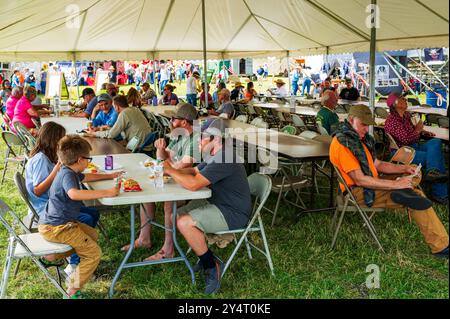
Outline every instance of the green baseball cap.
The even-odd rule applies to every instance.
[[[376,122],[374,121],[372,113],[368,106],[360,104],[360,105],[352,105],[349,111],[349,116],[356,117],[360,119],[365,125],[376,125]]]

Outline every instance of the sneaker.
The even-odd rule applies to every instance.
[[[444,174],[435,169],[433,169],[425,173],[424,181],[432,183],[443,183],[447,182],[448,178],[448,174]]]
[[[215,260],[215,267],[204,270],[205,278],[205,294],[213,294],[219,291],[220,285],[221,276],[223,271],[224,265],[220,260],[216,259]]]
[[[63,299],[83,299],[82,296],[81,291],[77,291],[74,295],[70,296],[64,296]]]
[[[432,254],[436,257],[440,258],[444,258],[448,259],[449,257],[449,247],[447,246],[448,247],[443,250],[439,252]]]

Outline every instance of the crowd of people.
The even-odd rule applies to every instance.
[[[244,167],[239,161],[225,162],[223,158],[232,145],[227,145],[224,138],[225,126],[223,119],[212,117],[203,124],[199,137],[194,133],[193,123],[198,117],[197,103],[210,115],[233,119],[235,111],[234,102],[241,101],[250,102],[257,94],[252,81],[245,86],[237,80],[231,92],[224,81],[220,81],[211,96],[209,85],[199,84],[200,70],[191,69],[186,73],[182,67],[169,70],[169,65],[160,65],[160,99],[152,86],[155,76],[146,75],[137,81],[142,90],[131,88],[125,96],[114,82],[105,84],[103,93],[97,94],[89,86],[82,91],[82,101],[76,105],[78,111],[71,116],[89,119],[93,125],[86,130],[89,136],[114,139],[125,144],[136,138],[144,153],[156,150],[156,158],[164,161],[164,171],[183,187],[193,192],[207,186],[213,191],[211,199],[177,203],[178,211],[177,227],[199,259],[196,269],[204,272],[206,280],[205,292],[209,295],[218,291],[224,264],[208,247],[204,234],[242,228],[248,223],[251,209],[250,192]],[[38,230],[46,240],[70,245],[75,249],[68,254],[47,256],[41,260],[46,265],[57,264],[62,257],[69,257],[69,266],[65,269],[69,280],[68,294],[74,298],[80,297],[81,291],[99,264],[101,255],[95,228],[100,218],[98,211],[84,206],[82,201],[119,196],[119,187],[102,190],[85,190],[80,185],[85,182],[116,178],[119,174],[83,174],[90,161],[90,144],[80,136],[66,135],[64,127],[50,121],[37,130],[34,120],[49,114],[49,110],[36,100],[38,93],[34,85],[21,85],[19,75],[14,75],[12,83],[4,81],[0,95],[11,123],[20,122],[32,131],[37,138],[25,171],[26,186],[33,206],[40,216]],[[328,77],[320,87],[321,107],[316,120],[332,137],[329,154],[331,163],[338,169],[360,206],[395,208],[408,207],[412,218],[418,226],[434,256],[448,258],[448,234],[429,201],[409,176],[415,172],[415,166],[393,164],[376,159],[375,140],[368,133],[370,125],[375,125],[370,109],[363,105],[352,105],[345,121],[341,123],[335,111],[339,99],[358,101],[360,96],[351,79],[345,79],[345,86],[339,92]],[[447,175],[440,141],[424,129],[422,122],[413,123],[404,96],[393,94],[386,101],[391,110],[385,126],[386,132],[392,135],[399,146],[407,145],[417,150],[413,164],[421,164],[425,170],[425,178],[433,181],[432,200],[442,204],[448,204]],[[169,141],[156,135],[149,139],[154,133],[141,107],[146,104],[175,106],[171,121],[172,132],[181,131],[185,134],[173,135]],[[151,228],[146,219],[155,217],[155,203],[145,203],[140,212],[142,229],[135,243],[135,248],[151,249],[152,245]],[[173,257],[174,251],[171,231],[166,231],[164,243],[160,249],[145,260],[160,260]],[[174,92],[176,87],[170,83],[172,70],[177,81],[187,77],[187,103],[182,103]],[[281,96],[289,96],[286,83],[279,78],[269,93]],[[173,226],[171,216],[174,202],[164,202],[164,217],[166,230]],[[312,81],[305,68],[300,67],[295,71],[303,73],[302,94],[310,92]],[[300,87],[298,82],[293,88],[295,95]],[[120,251],[127,252],[130,246],[124,245]],[[202,152],[203,163],[195,150]],[[420,142],[420,138],[428,138],[427,143]],[[94,74],[94,70],[88,69],[89,74]]]

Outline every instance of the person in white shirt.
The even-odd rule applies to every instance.
[[[198,72],[194,71],[191,76],[187,79],[187,83],[186,94],[187,102],[195,107],[197,106],[197,80],[200,78],[200,74]]]
[[[168,84],[170,77],[170,72],[168,68],[165,64],[161,64],[160,75],[160,93],[162,96],[164,87]]]
[[[271,93],[272,95],[283,96],[287,96],[289,95],[288,90],[284,81],[280,79],[277,79],[277,80],[273,82],[275,83],[277,87],[273,89],[268,89],[267,91]]]

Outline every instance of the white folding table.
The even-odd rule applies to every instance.
[[[89,120],[85,118],[81,118],[65,116],[56,117],[52,116],[53,117],[41,117],[41,124],[43,125],[48,122],[54,122],[61,125],[62,126],[66,129],[66,133],[69,134],[75,134],[82,130],[87,128],[87,124]]]
[[[172,180],[165,184],[163,188],[156,188],[148,177],[148,170],[140,163],[150,158],[144,154],[133,153],[131,154],[122,154],[114,155],[114,164],[120,164],[126,172],[127,177],[136,180],[142,188],[142,192],[131,192],[127,193],[121,192],[119,196],[112,198],[107,198],[99,199],[100,203],[107,206],[120,205],[130,205],[130,247],[119,267],[113,279],[109,292],[109,297],[112,298],[115,285],[123,269],[129,268],[140,267],[148,265],[183,261],[190,271],[192,282],[195,283],[195,276],[192,267],[178,243],[176,237],[176,211],[177,207],[176,202],[182,200],[205,199],[211,197],[211,190],[207,188],[194,192],[188,190],[177,184]],[[173,258],[166,258],[162,260],[127,263],[134,249],[135,235],[135,205],[152,202],[164,202],[166,201],[173,201],[173,207],[172,219],[173,225],[172,229],[169,229],[172,233],[174,245],[180,256]],[[113,180],[89,183],[86,185],[90,190],[107,189],[113,187]],[[102,163],[105,156],[93,156],[93,163]],[[162,226],[152,222],[151,223],[157,226]]]

